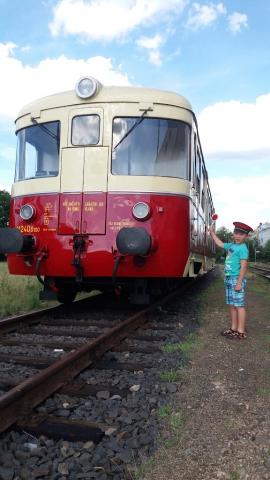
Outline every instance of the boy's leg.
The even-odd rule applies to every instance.
[[[245,307],[238,307],[236,308],[237,312],[237,321],[238,319],[237,325],[237,329],[239,333],[245,333],[246,323],[246,311]]]
[[[229,305],[230,309],[231,323],[231,329],[235,331],[238,330],[238,309],[232,305]]]

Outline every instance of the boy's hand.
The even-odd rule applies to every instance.
[[[237,282],[237,283],[234,289],[236,292],[241,291],[242,287],[242,282]]]

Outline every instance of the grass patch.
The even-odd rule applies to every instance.
[[[183,412],[179,411],[180,412],[176,412],[172,413],[171,417],[169,422],[173,432],[176,434],[177,433],[183,428],[185,422],[185,418],[183,414]]]
[[[240,474],[237,472],[232,472],[231,476],[230,474],[230,479],[228,480],[240,480]]]
[[[252,292],[262,295],[268,299],[270,298],[270,287],[269,280],[266,279],[258,276],[253,277],[255,278],[249,280],[248,285],[249,290]]]
[[[186,419],[182,411],[172,411],[171,409],[171,413],[166,416],[166,422],[168,427],[169,433],[169,437],[165,438],[162,442],[162,446],[165,450],[166,451],[178,445],[180,440],[185,423]]]
[[[166,353],[174,353],[179,352],[185,354],[189,353],[194,344],[198,341],[198,336],[196,332],[193,332],[188,335],[183,341],[175,343],[170,343],[163,346],[162,347],[162,351]]]
[[[167,353],[171,353],[180,352],[184,361],[187,360],[190,356],[191,351],[194,346],[198,341],[198,336],[196,332],[192,332],[186,337],[184,341],[172,344],[167,344],[162,347],[163,351]],[[181,380],[182,376],[182,372],[181,368],[177,368],[162,372],[160,375],[160,379],[167,382],[172,383],[176,382]]]
[[[194,346],[198,341],[198,336],[196,332],[193,332],[192,334],[191,332],[181,344],[181,348],[180,350],[184,357],[187,358],[189,357],[191,351]]]
[[[169,404],[163,406],[158,410],[157,414],[160,419],[167,419],[168,421],[168,425],[174,434],[178,433],[182,428],[184,426],[185,420],[184,416],[182,411],[176,411],[178,412],[173,411],[173,407]]]
[[[176,370],[170,369],[172,370],[165,371],[160,374],[160,379],[165,382],[172,383],[176,382],[180,380],[182,376],[181,370],[179,369],[174,369]]]
[[[179,342],[177,343],[167,344],[163,346],[162,347],[162,351],[165,353],[170,353],[181,352],[181,342]]]
[[[0,262],[0,318],[21,313],[27,312],[34,309],[43,308],[49,305],[47,302],[41,302],[39,299],[39,292],[41,287],[37,279],[33,276],[29,277],[25,276],[10,275],[8,271],[7,264],[4,262]]]
[[[139,452],[139,460],[138,460],[134,458],[134,460],[132,464],[127,465],[127,471],[129,475],[128,478],[131,480],[143,480],[145,476],[146,472],[150,470],[152,465],[154,465],[154,458],[150,458],[146,456],[146,455]]]
[[[261,396],[266,396],[270,395],[270,387],[261,387],[257,389],[257,394]]]
[[[167,434],[169,433],[169,437],[162,439],[162,446],[167,449],[171,448],[178,444],[180,437],[182,433],[182,430],[185,424],[185,417],[182,411],[173,411],[172,405],[165,405],[159,409],[158,413],[158,417],[166,421],[168,431]]]
[[[257,334],[261,341],[270,342],[270,333],[266,332],[265,332],[261,331],[263,332],[258,332]]]
[[[164,419],[169,417],[172,413],[172,406],[167,404],[159,408],[157,414],[160,419]]]

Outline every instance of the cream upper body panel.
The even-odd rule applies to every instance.
[[[20,111],[17,118],[16,125],[17,128],[22,128],[20,125],[20,118],[28,115],[38,119],[41,111],[52,109],[60,109],[64,107],[79,106],[89,106],[92,104],[125,103],[136,103],[141,104],[141,110],[148,108],[148,104],[154,103],[164,105],[170,105],[182,108],[187,110],[192,111],[192,107],[186,98],[175,93],[154,89],[127,87],[104,87],[102,86],[94,96],[89,99],[80,99],[75,93],[75,91],[70,91],[48,96],[37,100],[24,106]]]
[[[12,195],[17,196],[27,194],[32,194],[56,192],[65,192],[92,191],[96,190],[118,192],[122,191],[133,192],[165,193],[186,195],[190,195],[190,182],[179,178],[112,175],[111,170],[112,125],[114,117],[140,117],[147,109],[146,118],[163,118],[181,120],[190,125],[194,126],[194,116],[190,103],[183,97],[174,93],[151,89],[127,87],[101,87],[94,97],[83,100],[76,96],[74,91],[66,92],[45,97],[29,104],[22,108],[16,122],[16,131],[32,125],[36,122],[40,123],[60,120],[60,156],[59,175],[52,178],[37,178],[20,181],[13,184]],[[83,149],[71,144],[71,124],[73,115],[88,114],[92,112],[100,114],[101,122],[101,135],[98,145]],[[93,177],[94,167],[98,167]],[[100,185],[96,189],[95,185]]]
[[[28,195],[51,194],[60,193],[60,179],[59,175],[54,177],[48,177],[42,178],[28,179],[21,181],[16,182],[12,184],[11,192],[11,196],[16,197]]]
[[[109,175],[108,180],[108,191],[112,192],[143,193],[149,193],[156,194],[190,196],[191,194],[191,185],[189,181],[178,178],[146,176],[131,176]]]

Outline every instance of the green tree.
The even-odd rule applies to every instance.
[[[268,240],[263,248],[260,248],[260,260],[262,257],[262,260],[266,262],[270,262],[270,240]]]
[[[9,217],[10,201],[11,198],[10,193],[4,190],[0,190],[0,228],[6,227],[8,224]]]
[[[227,227],[221,226],[216,232],[217,236],[225,243],[233,241],[232,240],[232,235],[231,231],[226,228]],[[224,249],[220,247],[216,247],[216,262],[220,262],[224,261],[225,256]]]
[[[10,200],[11,198],[10,193],[4,190],[0,190],[0,229],[6,227],[8,224],[9,218]],[[5,256],[2,254],[0,254],[0,261],[1,261],[5,260]]]
[[[249,260],[251,261],[255,261],[255,249],[258,250],[258,242],[257,238],[247,238],[247,239],[245,242],[247,245],[249,252]]]

